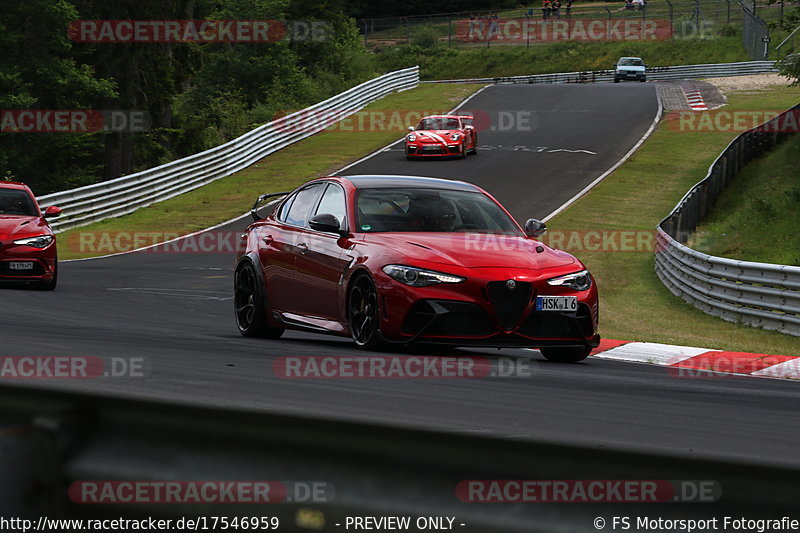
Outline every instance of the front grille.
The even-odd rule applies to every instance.
[[[522,335],[537,338],[585,338],[594,334],[590,309],[584,304],[579,304],[576,316],[558,312],[535,312],[530,314],[518,331]]]
[[[432,336],[466,337],[487,336],[495,331],[484,312],[478,305],[468,302],[440,300],[433,301],[421,301],[416,303],[409,312],[403,324],[403,332],[412,335],[420,334],[424,337]]]
[[[492,305],[498,321],[505,331],[511,331],[519,321],[530,301],[532,288],[530,283],[526,282],[516,282],[515,289],[508,289],[506,285],[507,281],[496,281],[489,282],[487,288],[489,300]]]

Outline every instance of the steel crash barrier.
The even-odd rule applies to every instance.
[[[752,61],[746,62],[655,67],[647,68],[647,81],[653,81],[677,79],[692,79],[746,75],[777,72],[776,61]],[[558,73],[521,76],[424,81],[420,83],[499,83],[510,84],[543,83],[547,84],[564,83],[588,83],[613,82],[614,76],[614,70],[600,70],[593,71]]]
[[[42,196],[37,198],[40,205],[57,205],[63,209],[63,215],[50,223],[56,232],[130,213],[140,208],[177,196],[234,173],[281,149],[312,135],[358,111],[370,103],[390,93],[416,87],[419,81],[419,68],[415,67],[391,72],[361,84],[315,105],[272,121],[220,146],[153,168],[111,180],[74,189]]]
[[[800,336],[800,267],[744,261],[712,256],[692,249],[684,244],[707,214],[722,192],[744,165],[774,148],[777,143],[794,133],[780,126],[796,119],[800,109],[798,105],[769,121],[737,136],[712,164],[706,177],[692,188],[665,219],[657,227],[657,250],[655,258],[656,274],[670,291],[698,309],[726,320]]]
[[[597,518],[636,514],[674,519],[706,519],[716,515],[774,518],[793,514],[800,491],[798,466],[769,464],[768,459],[713,459],[691,452],[645,452],[623,445],[574,444],[365,423],[318,417],[295,416],[234,407],[202,406],[1,385],[0,396],[3,407],[0,464],[4,475],[0,481],[0,516],[52,523],[53,519],[146,518],[200,520],[200,528],[174,527],[171,531],[197,530],[360,531],[380,528],[346,527],[348,517],[409,516],[413,527],[379,529],[388,531],[571,532],[597,532]],[[239,528],[212,527],[214,517],[258,519],[257,527]],[[449,527],[418,526],[417,517],[448,518]],[[545,492],[561,480],[569,487],[591,487],[588,491]],[[644,492],[619,489],[625,482],[655,489]],[[71,528],[40,527],[42,531],[91,530],[74,524]],[[239,490],[254,485],[270,490]],[[265,517],[273,527],[260,527]]]

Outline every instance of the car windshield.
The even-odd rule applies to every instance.
[[[24,190],[10,189],[4,189],[0,188],[0,215],[11,215],[34,216],[38,216],[36,207],[31,197]]]
[[[619,61],[619,65],[622,66],[643,66],[644,64],[642,60],[641,59],[629,58],[624,58]]]
[[[416,129],[419,130],[447,130],[460,129],[461,127],[458,119],[436,117],[438,118],[428,118],[421,120]]]
[[[522,234],[512,219],[497,204],[484,194],[476,192],[430,189],[426,188],[379,188],[360,190],[357,198],[358,230],[366,232],[466,232],[517,235]]]

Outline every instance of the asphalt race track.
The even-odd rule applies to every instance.
[[[3,313],[0,356],[71,355],[144,359],[146,378],[14,380],[15,385],[100,392],[111,395],[157,398],[178,402],[246,408],[506,437],[666,451],[696,456],[739,458],[778,464],[800,464],[796,445],[800,430],[794,422],[800,390],[796,383],[767,379],[681,379],[671,376],[664,368],[591,359],[581,364],[563,365],[545,362],[537,352],[520,350],[491,351],[528,363],[531,376],[465,380],[287,379],[274,376],[274,358],[289,355],[362,355],[347,339],[289,332],[279,341],[245,339],[237,333],[232,314],[232,254],[228,253],[139,253],[94,260],[62,263],[58,290],[52,293],[10,289],[0,290]],[[532,117],[530,131],[480,131],[481,154],[463,161],[406,161],[398,146],[352,168],[345,173],[404,173],[458,178],[478,183],[507,205],[516,217],[545,216],[615,163],[637,142],[653,121],[658,105],[652,83],[586,86],[496,86],[481,92],[465,109],[524,111]],[[240,231],[248,221],[244,219],[217,231]]]

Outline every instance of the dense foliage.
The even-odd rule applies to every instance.
[[[0,133],[0,179],[20,179],[30,184],[37,194],[78,186],[148,168],[220,144],[288,110],[301,108],[341,91],[374,75],[352,19],[344,14],[344,0],[165,0],[153,3],[136,0],[27,0],[4,4],[0,17],[0,110],[76,110],[136,110],[148,112],[152,123],[146,132],[38,133]],[[253,43],[191,42],[88,43],[71,41],[66,30],[71,21],[82,20],[324,20],[329,24],[328,39]]]

